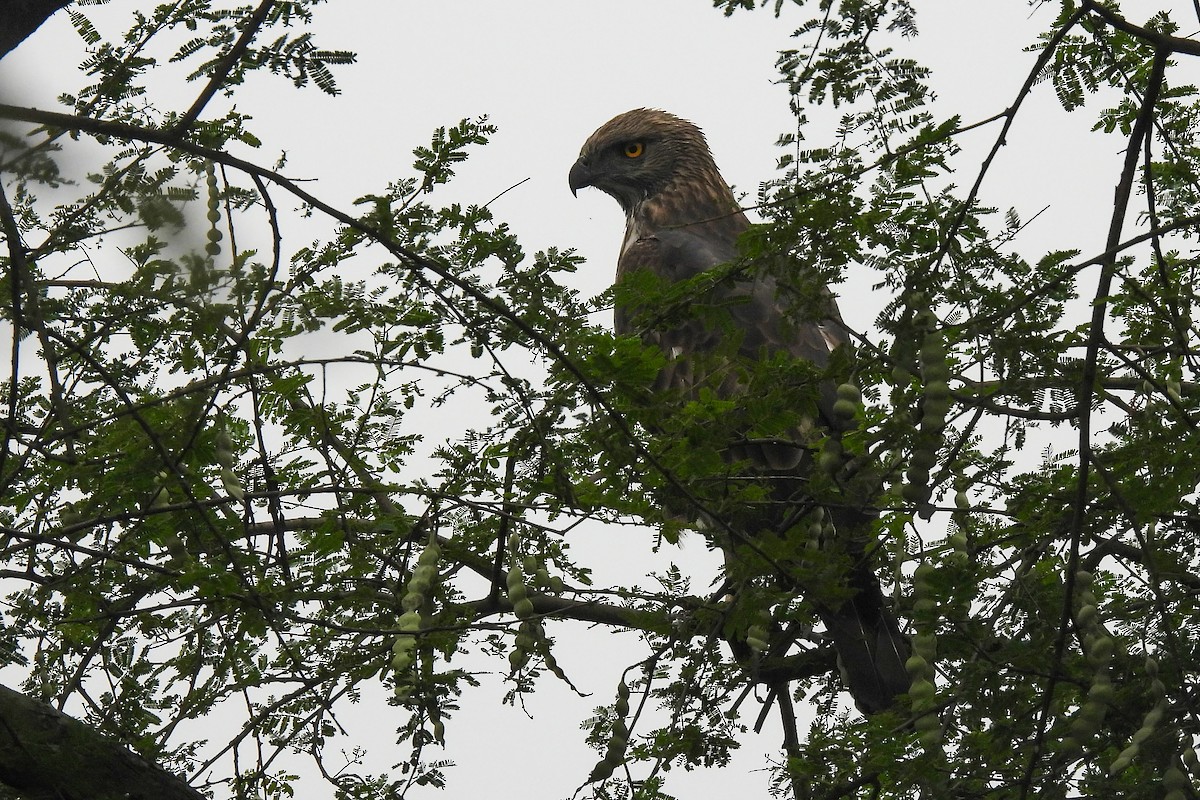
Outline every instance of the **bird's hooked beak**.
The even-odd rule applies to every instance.
[[[569,175],[569,185],[572,192],[573,196],[577,196],[578,190],[592,185],[594,177],[591,167],[587,158],[582,155],[574,164],[571,168]]]

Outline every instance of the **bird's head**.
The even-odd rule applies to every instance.
[[[578,159],[570,170],[569,183],[572,193],[589,186],[598,188],[616,199],[628,215],[645,199],[667,190],[682,177],[710,173],[720,179],[703,134],[694,124],[666,112],[652,109],[636,109],[617,116],[596,130],[583,145]]]

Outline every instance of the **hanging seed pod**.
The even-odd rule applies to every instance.
[[[228,467],[223,467],[221,471],[221,478],[222,486],[226,493],[235,500],[240,502],[245,499],[245,491],[236,474]]]
[[[1179,381],[1171,380],[1166,381],[1166,393],[1168,398],[1175,404],[1182,405],[1183,401],[1181,395],[1181,386]]]
[[[949,381],[950,375],[943,332],[938,329],[936,318],[931,311],[924,309],[917,313],[913,323],[924,332],[918,352],[922,380],[921,417],[904,483],[900,491],[902,498],[907,502],[917,506],[922,517],[928,518],[933,510],[927,506],[933,493],[929,484],[931,471],[937,465],[937,454],[943,442],[943,433],[951,404]]]
[[[217,256],[221,251],[220,242],[223,237],[221,231],[216,227],[221,219],[218,185],[214,165],[210,161],[206,166],[206,182],[208,193],[208,207],[207,218],[210,223],[210,227],[207,233],[208,242],[205,247],[206,253],[210,256]]]
[[[916,631],[912,639],[912,653],[904,665],[912,681],[909,690],[910,703],[919,740],[923,748],[930,751],[940,748],[942,734],[941,723],[934,711],[936,704],[935,672],[933,663],[936,658],[936,642],[937,604],[933,594],[932,579],[935,569],[929,562],[921,562],[913,572],[913,594],[914,598],[913,619]]]
[[[537,647],[539,640],[539,629],[536,622],[523,621],[520,625],[514,641],[514,646],[508,655],[511,671],[515,673],[525,666],[529,661],[533,650]]]
[[[418,610],[405,610],[399,619],[398,626],[401,632],[397,637],[392,650],[392,665],[398,674],[397,681],[397,692],[401,693],[401,688],[411,682],[411,678],[403,679],[398,676],[407,671],[414,664],[417,645],[416,637],[407,632],[415,632],[420,630],[421,624],[421,616]],[[407,695],[407,688],[403,693]]]
[[[1183,800],[1191,794],[1191,783],[1186,773],[1181,767],[1178,759],[1174,759],[1164,772],[1161,781],[1163,787],[1167,790],[1163,800]]]
[[[440,558],[441,550],[439,543],[434,539],[423,549],[418,558],[418,566],[436,566]]]
[[[1075,573],[1076,597],[1076,621],[1081,634],[1083,652],[1088,663],[1094,671],[1088,692],[1081,706],[1071,721],[1069,741],[1064,741],[1064,745],[1068,744],[1075,750],[1085,748],[1098,734],[1115,692],[1111,682],[1108,666],[1114,650],[1115,641],[1100,624],[1096,598],[1092,590],[1093,577],[1090,572],[1080,570]]]
[[[532,602],[528,599],[529,589],[522,564],[516,559],[516,553],[520,538],[514,533],[509,536],[507,543],[512,556],[511,565],[506,575],[506,594],[508,601],[512,604],[514,613],[517,618],[523,621],[531,619],[536,612]]]
[[[630,689],[623,679],[619,683],[617,689],[617,699],[614,705],[614,712],[620,719],[628,716],[630,709],[629,703],[630,693]]]
[[[861,394],[858,388],[850,383],[842,383],[836,389],[837,397],[832,409],[834,416],[845,422],[853,420],[861,406]]]
[[[405,592],[401,599],[401,607],[405,610],[399,621],[399,627],[402,632],[418,632],[422,626],[421,608],[427,603],[427,597],[437,573],[436,565],[440,556],[440,548],[434,540],[423,549],[417,560],[417,565],[405,586]],[[392,665],[398,673],[406,670],[414,663],[417,644],[416,636],[401,634],[397,639],[393,647]]]
[[[396,637],[392,650],[392,657],[391,664],[397,673],[404,672],[415,662],[416,638],[410,635],[401,635]]]
[[[832,478],[836,475],[844,460],[842,442],[838,439],[831,436],[826,438],[822,445],[817,461],[819,469],[826,475]]]
[[[530,659],[530,655],[528,651],[521,649],[515,648],[509,652],[508,657],[511,672],[516,673],[526,665]]]
[[[629,712],[629,700],[630,692],[628,686],[623,679],[619,683],[617,689],[617,699],[614,705],[614,718],[605,754],[601,761],[595,766],[588,781],[602,780],[610,776],[623,760],[625,751],[627,747],[629,731],[625,719]]]
[[[756,621],[749,626],[746,636],[746,643],[755,653],[760,654],[766,651],[769,646],[769,637],[768,628],[771,622],[770,612],[766,609],[759,609]]]
[[[517,629],[516,637],[512,643],[512,648],[509,652],[509,666],[513,674],[529,663],[529,656],[538,645],[541,639],[541,629],[537,622],[523,621]]]
[[[229,496],[240,502],[245,499],[245,490],[233,469],[236,464],[236,459],[233,449],[233,442],[227,430],[222,426],[217,431],[214,441],[216,461],[221,467],[221,479],[222,487]]]
[[[1184,749],[1181,755],[1181,761],[1188,771],[1195,775],[1200,769],[1200,760],[1194,747],[1189,747]]]
[[[1141,746],[1157,729],[1165,714],[1167,703],[1165,684],[1158,678],[1158,663],[1153,657],[1148,656],[1145,662],[1145,672],[1151,679],[1151,691],[1156,700],[1155,704],[1144,717],[1141,725],[1131,738],[1130,743],[1109,766],[1109,775],[1114,775],[1124,770],[1140,752]],[[1186,764],[1187,751],[1184,754]]]
[[[217,431],[214,441],[216,459],[219,465],[232,468],[236,462],[233,450],[234,444],[232,439],[226,428],[222,425]]]

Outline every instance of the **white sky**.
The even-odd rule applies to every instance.
[[[567,187],[567,172],[587,134],[615,114],[639,106],[660,107],[700,124],[729,183],[753,195],[759,182],[773,178],[778,135],[794,130],[785,88],[775,84],[774,58],[810,10],[785,8],[782,21],[763,10],[725,18],[705,0],[527,0],[523,2],[342,0],[317,9],[317,44],[357,51],[359,64],[334,71],[344,94],[333,99],[312,88],[297,93],[279,79],[255,78],[238,101],[264,146],[248,157],[268,166],[286,149],[288,177],[308,179],[306,189],[340,207],[408,172],[413,147],[425,144],[433,128],[486,113],[501,128],[491,144],[461,166],[441,202],[483,203],[524,180],[492,205],[498,220],[507,221],[530,253],[551,245],[577,248],[590,262],[573,280],[588,294],[609,284],[624,223],[615,201],[592,190],[573,200]],[[564,668],[592,698],[581,701],[550,677],[528,706],[534,719],[498,703],[499,691],[467,692],[463,710],[448,725],[450,797],[519,795],[537,800],[569,796],[597,759],[576,727],[594,704],[610,703],[620,669],[642,655],[631,636],[615,637],[600,629],[579,631],[555,651]],[[985,200],[1003,209],[1016,204],[1025,220],[1049,204],[1050,208],[1017,243],[1029,256],[1061,247],[1100,251],[1123,144],[1118,138],[1092,136],[1090,111],[1064,114],[1048,82],[1040,87],[985,184]],[[918,0],[920,38],[904,46],[934,70],[942,113],[960,112],[967,123],[995,114],[1011,103],[1035,56],[1021,51],[1052,18],[1057,2],[1032,16],[1025,0]],[[56,93],[75,89],[84,49],[61,13],[0,64],[0,92],[6,101],[54,109]],[[726,770],[688,776],[672,772],[668,790],[682,797],[767,796],[761,753],[778,749],[778,726],[768,734],[744,737],[747,754]],[[618,576],[641,562],[650,543],[633,530],[603,530],[581,535],[574,550],[585,564],[594,552]],[[869,329],[879,302],[870,298],[871,275],[851,275],[840,291],[848,323]],[[1160,7],[1171,7],[1187,36],[1198,27],[1190,0],[1125,0],[1124,13],[1139,24]],[[106,36],[119,36],[127,10],[144,3],[116,2],[86,9]],[[959,186],[971,185],[978,156],[997,135],[994,125],[971,135]],[[693,588],[702,592],[716,563],[693,538],[681,556],[702,571]],[[377,741],[389,741],[394,709],[369,707]],[[176,92],[184,108],[200,84],[174,88],[164,79],[163,91]],[[385,748],[378,767],[405,758],[407,748]],[[814,131],[837,118],[814,108]],[[757,708],[750,702],[745,710],[751,724]],[[299,796],[315,797],[308,783]],[[431,789],[410,796],[438,796]]]

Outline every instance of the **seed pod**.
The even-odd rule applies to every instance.
[[[416,648],[416,641],[415,637],[408,635],[399,635],[393,645],[391,663],[396,672],[402,672],[408,669],[414,661],[414,652]]]
[[[190,555],[185,543],[175,532],[168,532],[164,538],[164,545],[172,561],[177,563],[185,561]]]
[[[519,566],[513,566],[508,571],[506,575],[506,586],[510,594],[516,586],[523,586],[525,581],[523,572]]]
[[[235,473],[228,467],[222,467],[221,476],[222,485],[228,495],[239,502],[245,499],[245,491]]]
[[[834,416],[844,421],[850,420],[854,418],[858,409],[858,404],[848,400],[839,398],[834,404],[832,409]]]
[[[923,562],[915,568],[913,575],[914,588],[918,591],[926,591],[930,589],[930,582],[934,575],[935,569],[929,562]]]
[[[1097,680],[1090,688],[1088,694],[1089,701],[1093,701],[1110,706],[1115,695],[1115,689],[1110,680]],[[1107,673],[1103,676],[1107,679]]]
[[[611,755],[618,758],[624,753],[628,743],[626,736],[617,734],[614,728],[614,733],[608,744],[607,751],[607,755]]]
[[[935,688],[931,682],[922,677],[914,680],[909,690],[909,695],[913,703],[914,708],[923,707],[928,707],[928,704],[932,702],[936,692]]]
[[[1185,793],[1190,786],[1190,782],[1183,771],[1178,768],[1175,764],[1171,764],[1165,771],[1162,778],[1163,786],[1170,792],[1176,792]]]
[[[917,633],[913,638],[913,650],[931,663],[936,657],[936,635],[926,632],[924,633]]]
[[[516,648],[526,650],[531,650],[537,645],[537,637],[530,622],[522,622],[519,628],[516,636],[514,642]]]
[[[623,718],[619,716],[613,719],[612,730],[612,734],[610,740],[610,747],[612,747],[614,742],[617,742],[619,747],[623,750],[629,733],[628,727]]]
[[[168,490],[165,486],[161,486],[152,499],[150,506],[152,508],[160,508],[168,506],[172,504],[172,499]]]
[[[217,430],[214,443],[218,463],[224,466],[232,466],[234,457],[233,450],[234,443],[228,431],[223,427]]]
[[[919,486],[924,486],[928,485],[930,478],[930,474],[928,470],[919,468],[914,465],[909,468],[906,472],[906,479],[909,484]]]
[[[941,724],[936,713],[928,712],[917,714],[913,722],[914,728],[919,732],[926,732],[936,730],[940,732],[941,728]]]
[[[936,453],[930,449],[915,449],[909,461],[910,470],[923,470],[926,476],[925,481],[928,481],[928,472],[937,464]],[[918,482],[913,480],[910,477],[910,482]]]
[[[418,558],[418,566],[435,567],[441,555],[441,549],[437,542],[432,542],[424,548]]]
[[[906,501],[915,505],[919,505],[923,504],[929,500],[932,494],[931,489],[926,485],[916,485],[907,483],[902,486],[900,491],[902,498]]]
[[[1090,645],[1087,649],[1087,658],[1089,662],[1098,668],[1106,666],[1110,661],[1114,651],[1114,641],[1113,637],[1106,635],[1100,635],[1093,638]]]
[[[518,603],[523,602],[528,602],[528,590],[524,584],[517,584],[508,588],[507,598],[514,606]]]
[[[1181,386],[1179,382],[1174,380],[1168,380],[1165,387],[1168,398],[1175,404],[1182,405]]]
[[[923,413],[922,424],[922,429],[937,430],[943,427],[951,405],[951,400],[949,395],[935,397],[926,395],[922,408]]]
[[[515,616],[521,620],[527,620],[531,618],[535,615],[535,608],[532,602],[527,598],[523,598],[513,603],[513,611]]]
[[[1127,768],[1138,753],[1140,749],[1139,745],[1130,744],[1119,755],[1110,765],[1107,772],[1110,776],[1115,775]]]
[[[1090,628],[1096,624],[1098,618],[1096,606],[1092,604],[1081,606],[1077,614],[1077,623],[1082,628]]]
[[[1136,731],[1132,737],[1132,743],[1138,746],[1153,734],[1164,714],[1163,702],[1161,699],[1146,715],[1143,720],[1142,726]]]
[[[925,674],[929,667],[929,664],[923,656],[914,653],[906,660],[905,667],[908,672],[914,679]]]

